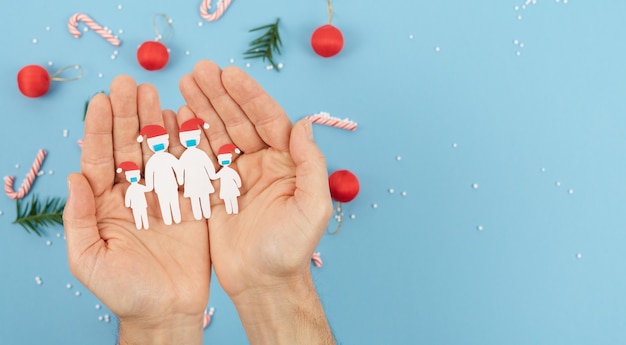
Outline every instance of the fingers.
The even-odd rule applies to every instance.
[[[296,183],[295,200],[298,205],[298,209],[306,211],[307,218],[313,223],[315,229],[319,230],[321,235],[324,230],[332,213],[332,203],[329,189],[327,169],[324,156],[317,146],[313,138],[312,125],[309,120],[304,119],[296,123],[291,134],[290,147],[290,152],[293,160],[296,165]]]
[[[100,236],[97,226],[96,213],[94,195],[89,182],[86,177],[81,174],[74,173],[69,175],[68,180],[69,194],[63,214],[63,219],[67,244],[68,258],[70,269],[75,276],[85,283],[84,279],[88,279],[89,275],[95,265],[96,256],[97,252],[103,249],[105,245]]]
[[[142,155],[141,146],[137,144],[136,138],[139,131],[139,125],[137,103],[137,86],[135,80],[129,76],[119,76],[114,79],[111,85],[110,90],[111,105],[113,114],[113,147],[114,161],[118,164],[125,161],[131,161],[142,167]]]
[[[223,122],[230,137],[237,146],[245,152],[255,152],[264,148],[267,146],[259,136],[251,121],[242,110],[237,102],[231,97],[222,84],[221,79],[222,72],[218,65],[208,60],[204,60],[196,64],[192,74],[195,82],[209,100],[210,103]]]
[[[179,86],[182,95],[189,107],[197,117],[207,122],[210,126],[210,131],[211,135],[208,138],[210,146],[214,149],[214,154],[216,154],[220,147],[225,144],[232,143],[232,141],[226,129],[224,124],[211,104],[206,96],[197,84],[191,74],[189,74],[182,77]]]
[[[103,94],[97,94],[92,99],[89,104],[85,120],[84,137],[84,143],[81,158],[81,169],[86,179],[88,180],[95,195],[100,195],[113,186],[115,170],[113,154],[113,124],[111,104],[109,97]]]
[[[138,106],[139,128],[142,128],[147,125],[156,124],[164,127],[163,115],[160,104],[158,93],[155,87],[150,84],[140,84],[137,89],[137,102]],[[150,157],[153,153],[147,146],[147,140],[144,140],[142,145],[143,149],[143,161],[147,162]],[[135,134],[135,141],[136,137],[137,132]]]
[[[164,126],[169,136],[169,152],[178,158],[182,154],[185,148],[181,143],[179,137],[179,127],[177,121],[177,115],[173,111],[168,109],[163,111],[162,114]]]
[[[291,122],[280,105],[265,92],[260,85],[242,70],[233,66],[229,66],[221,73],[222,84],[230,96],[240,107],[255,127],[258,134],[263,141],[268,145],[281,151],[287,151],[289,148],[289,140],[292,126]]]

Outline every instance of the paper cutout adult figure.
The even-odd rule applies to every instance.
[[[220,181],[220,190],[219,197],[224,201],[227,214],[238,214],[238,202],[237,198],[240,194],[239,188],[242,186],[241,178],[237,172],[229,166],[232,162],[232,153],[242,153],[234,144],[226,144],[219,149],[217,158],[219,163],[222,167],[216,174]]]
[[[172,224],[172,218],[175,223],[181,223],[181,215],[178,197],[178,185],[182,183],[183,171],[176,157],[166,151],[169,146],[169,136],[164,128],[159,125],[146,125],[141,130],[137,142],[143,142],[145,135],[147,138],[147,144],[154,153],[148,160],[145,166],[145,184],[149,191],[154,190],[157,195],[164,223],[168,225]]]
[[[201,220],[203,216],[207,219],[211,216],[210,194],[215,191],[211,181],[217,179],[214,165],[208,155],[197,147],[200,141],[201,135],[200,127],[208,130],[209,124],[198,118],[194,118],[181,123],[179,134],[180,141],[186,148],[179,160],[183,170],[184,193],[184,197],[190,198],[193,213],[195,220]]]
[[[124,172],[126,180],[131,183],[127,189],[125,195],[125,206],[131,208],[137,230],[145,229],[148,230],[149,226],[147,212],[147,203],[145,193],[148,192],[148,188],[144,185],[138,183],[141,177],[139,167],[134,162],[126,161],[120,164],[116,170],[119,173]]]

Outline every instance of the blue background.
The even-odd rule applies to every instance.
[[[456,0],[383,2],[367,0],[334,0],[334,24],[344,32],[345,50],[331,59],[322,59],[312,52],[308,41],[313,30],[327,22],[326,1],[234,1],[222,19],[213,23],[204,22],[198,12],[200,1],[66,1],[54,3],[38,1],[4,1],[1,28],[0,100],[4,109],[0,129],[0,175],[16,175],[18,187],[40,147],[50,152],[32,192],[42,196],[66,196],[66,174],[78,170],[84,101],[107,87],[114,76],[125,72],[160,89],[163,107],[176,109],[183,104],[177,82],[198,60],[208,58],[223,66],[238,65],[255,77],[284,107],[293,120],[321,111],[355,120],[360,127],[354,132],[316,126],[316,137],[327,158],[329,170],[350,169],[360,178],[361,191],[356,200],[344,205],[345,223],[341,234],[324,237],[318,247],[324,261],[323,269],[311,268],[335,335],[342,344],[624,344],[626,340],[626,285],[624,200],[626,196],[625,41],[625,1],[538,0],[525,6],[524,0]],[[113,344],[117,323],[98,320],[110,312],[70,275],[62,227],[51,228],[41,239],[14,225],[15,201],[0,197],[0,342],[7,344]],[[28,99],[19,93],[15,77],[20,67],[38,63],[52,72],[70,64],[81,64],[85,76],[79,81],[53,84],[50,92],[40,99]],[[205,344],[247,344],[247,340],[232,304],[213,279],[209,304],[217,309],[213,322],[205,332]],[[154,38],[152,17],[161,12],[173,19],[173,35],[165,42],[171,50],[171,63],[161,72],[144,72],[134,59],[138,44]],[[247,30],[273,21],[279,16],[283,45],[281,73],[266,69],[267,63],[242,59],[249,41],[256,37]],[[86,13],[121,36],[122,46],[115,48],[90,31],[77,40],[66,31],[67,19],[76,12]]]

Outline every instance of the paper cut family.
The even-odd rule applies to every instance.
[[[223,145],[218,151],[217,159],[222,168],[217,172],[209,156],[202,150],[197,147],[200,142],[201,134],[201,128],[208,129],[210,125],[197,117],[184,122],[180,127],[179,136],[181,143],[186,149],[179,159],[167,151],[169,144],[169,136],[164,128],[159,125],[148,125],[142,128],[137,141],[141,143],[146,136],[146,143],[153,154],[145,164],[145,185],[139,184],[141,177],[140,169],[135,162],[122,162],[117,169],[118,173],[125,172],[126,180],[130,183],[125,196],[125,206],[131,208],[137,229],[148,229],[147,205],[145,193],[155,191],[159,203],[163,220],[166,225],[181,222],[181,214],[178,193],[179,184],[185,188],[183,196],[190,199],[193,215],[196,220],[207,219],[211,217],[210,194],[216,191],[210,181],[220,179],[220,190],[219,197],[224,201],[227,214],[238,214],[238,203],[237,198],[240,194],[239,189],[242,185],[240,175],[228,165],[232,164],[233,153],[242,153],[234,144]]]

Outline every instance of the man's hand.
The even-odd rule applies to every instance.
[[[332,210],[325,159],[314,142],[310,121],[300,121],[294,127],[283,110],[258,84],[240,69],[231,66],[223,71],[213,63],[204,60],[194,67],[193,73],[182,78],[180,88],[189,108],[181,108],[178,121],[183,121],[195,115],[211,125],[206,132],[210,146],[208,153],[214,158],[222,145],[233,142],[244,153],[235,159],[232,166],[240,174],[243,184],[239,201],[239,215],[227,215],[222,201],[213,196],[213,212],[209,222],[211,257],[218,279],[235,304],[251,344],[330,344],[334,342],[310,276],[310,258],[325,230]]]
[[[85,122],[85,135],[80,174],[76,173],[69,176],[69,195],[64,215],[70,269],[75,276],[120,318],[120,344],[202,344],[202,315],[208,299],[210,268],[207,223],[194,221],[188,200],[181,201],[183,223],[169,226],[164,225],[154,193],[146,193],[150,230],[136,230],[131,209],[124,207],[124,195],[129,184],[122,174],[116,174],[116,166],[123,161],[133,161],[141,168],[152,154],[145,143],[141,146],[136,140],[140,128],[149,124],[158,124],[165,127],[170,136],[170,152],[179,157],[184,148],[180,145],[175,114],[170,111],[161,111],[158,94],[152,85],[137,85],[129,76],[119,76],[112,83],[109,97],[103,94],[96,95],[90,102]]]

